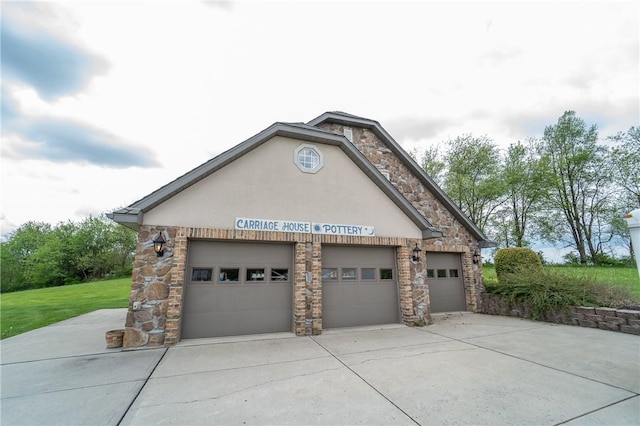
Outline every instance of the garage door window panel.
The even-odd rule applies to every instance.
[[[322,280],[325,281],[337,281],[338,276],[338,272],[337,268],[322,268]]]
[[[374,268],[362,268],[361,271],[361,280],[364,281],[374,281],[375,279],[375,273],[376,269]]]
[[[457,278],[459,277],[459,273],[458,269],[449,269],[449,277],[452,278]]]
[[[387,268],[380,268],[380,279],[383,280],[393,280],[394,278],[394,276],[393,269]]]
[[[349,267],[350,268],[342,268],[341,271],[341,280],[344,281],[357,281],[357,268],[353,268]]]
[[[445,269],[438,269],[437,272],[437,278],[447,278],[447,270]]]
[[[272,268],[271,271],[270,277],[270,281],[275,282],[285,282],[289,281],[289,272],[288,268]]]
[[[435,278],[435,270],[433,269],[427,269],[427,278]]]
[[[212,281],[213,272],[213,268],[202,268],[198,267],[192,269],[191,278],[191,282],[208,282]]]
[[[224,267],[220,269],[219,280],[220,283],[238,283],[240,276],[240,268],[232,268]]]
[[[246,271],[246,282],[264,282],[265,280],[265,269],[263,268],[247,268]]]

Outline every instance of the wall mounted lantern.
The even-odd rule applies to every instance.
[[[418,247],[417,242],[415,246],[413,249],[413,255],[411,256],[411,260],[414,262],[418,262],[420,259],[420,254],[422,250]]]
[[[475,251],[474,252],[472,256],[472,260],[474,264],[478,264],[480,260],[481,256],[477,248],[473,250]]]
[[[160,232],[157,238],[153,240],[154,248],[155,253],[156,251],[157,257],[162,257],[164,253],[164,247],[166,242],[162,235],[162,232]]]

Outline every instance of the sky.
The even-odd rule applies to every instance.
[[[75,1],[63,2],[1,2],[1,167],[0,232],[5,235],[28,221],[75,222],[124,207],[277,122],[307,122],[327,111],[342,111],[376,120],[407,150],[446,145],[446,141],[464,134],[486,135],[502,147],[530,137],[538,137],[567,110],[573,110],[590,125],[597,124],[601,139],[640,124],[640,2],[636,1],[337,1]]]

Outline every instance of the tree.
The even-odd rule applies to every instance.
[[[26,273],[32,262],[31,258],[45,242],[48,234],[51,232],[51,225],[44,223],[31,221],[22,225],[9,235],[6,242],[2,244],[0,263],[1,279],[2,292],[12,289],[20,289],[29,287]]]
[[[449,150],[447,154],[448,164],[448,170],[444,180],[444,190],[458,205],[467,216],[484,232],[494,211],[505,201],[505,187],[500,175],[500,167],[501,163],[499,150],[492,140],[486,136],[477,137],[467,134],[448,141]]]
[[[555,229],[563,235],[570,234],[572,246],[576,248],[581,264],[586,264],[589,260],[598,264],[598,254],[602,252],[602,235],[598,233],[598,227],[606,211],[607,201],[612,196],[610,163],[606,159],[606,148],[598,144],[598,134],[596,125],[589,126],[572,111],[567,111],[558,120],[556,124],[545,128],[542,148],[550,166],[552,191],[549,199],[552,208],[564,218]]]
[[[508,247],[511,240],[516,247],[525,247],[525,238],[537,213],[540,211],[542,203],[548,196],[549,190],[548,166],[545,160],[538,153],[538,142],[530,138],[525,145],[519,141],[509,146],[504,160],[503,179],[505,185],[507,201],[504,208],[503,217],[506,244]]]
[[[422,168],[439,186],[443,186],[443,183],[446,170],[446,163],[442,160],[439,148],[437,147],[431,147],[425,148],[423,152],[419,153],[417,149],[413,149],[410,154]]]
[[[44,223],[28,222],[9,235],[6,242],[2,244],[1,261],[2,282],[1,287],[3,292],[32,288],[55,286],[98,279],[108,276],[122,276],[130,273],[136,241],[136,233],[103,217],[98,218],[90,217],[78,224],[71,222],[61,223],[54,227]]]
[[[616,144],[612,151],[611,156],[613,167],[614,178],[617,184],[620,185],[623,191],[623,196],[629,200],[628,205],[630,210],[640,207],[640,127],[632,127],[625,133],[621,132],[609,139],[613,140]]]
[[[623,218],[623,214],[640,207],[640,127],[632,127],[626,132],[619,132],[617,135],[607,138],[614,142],[610,156],[613,169],[613,175],[615,183],[620,187],[620,192],[615,203],[617,207],[611,219],[612,232],[622,243],[628,251],[630,260],[634,258],[634,250],[626,223]]]

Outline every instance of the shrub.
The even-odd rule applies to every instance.
[[[518,247],[500,249],[496,254],[494,261],[496,273],[499,281],[502,282],[504,274],[512,274],[518,271],[531,270],[533,274],[537,271],[542,271],[543,266],[540,257],[532,250],[528,248]]]
[[[598,282],[593,277],[573,275],[545,269],[536,270],[531,268],[526,268],[510,273],[503,273],[500,283],[486,286],[487,292],[501,295],[512,303],[524,305],[532,314],[533,319],[542,319],[548,314],[555,313],[571,306],[594,306],[619,308],[633,303],[629,291],[621,287]]]

